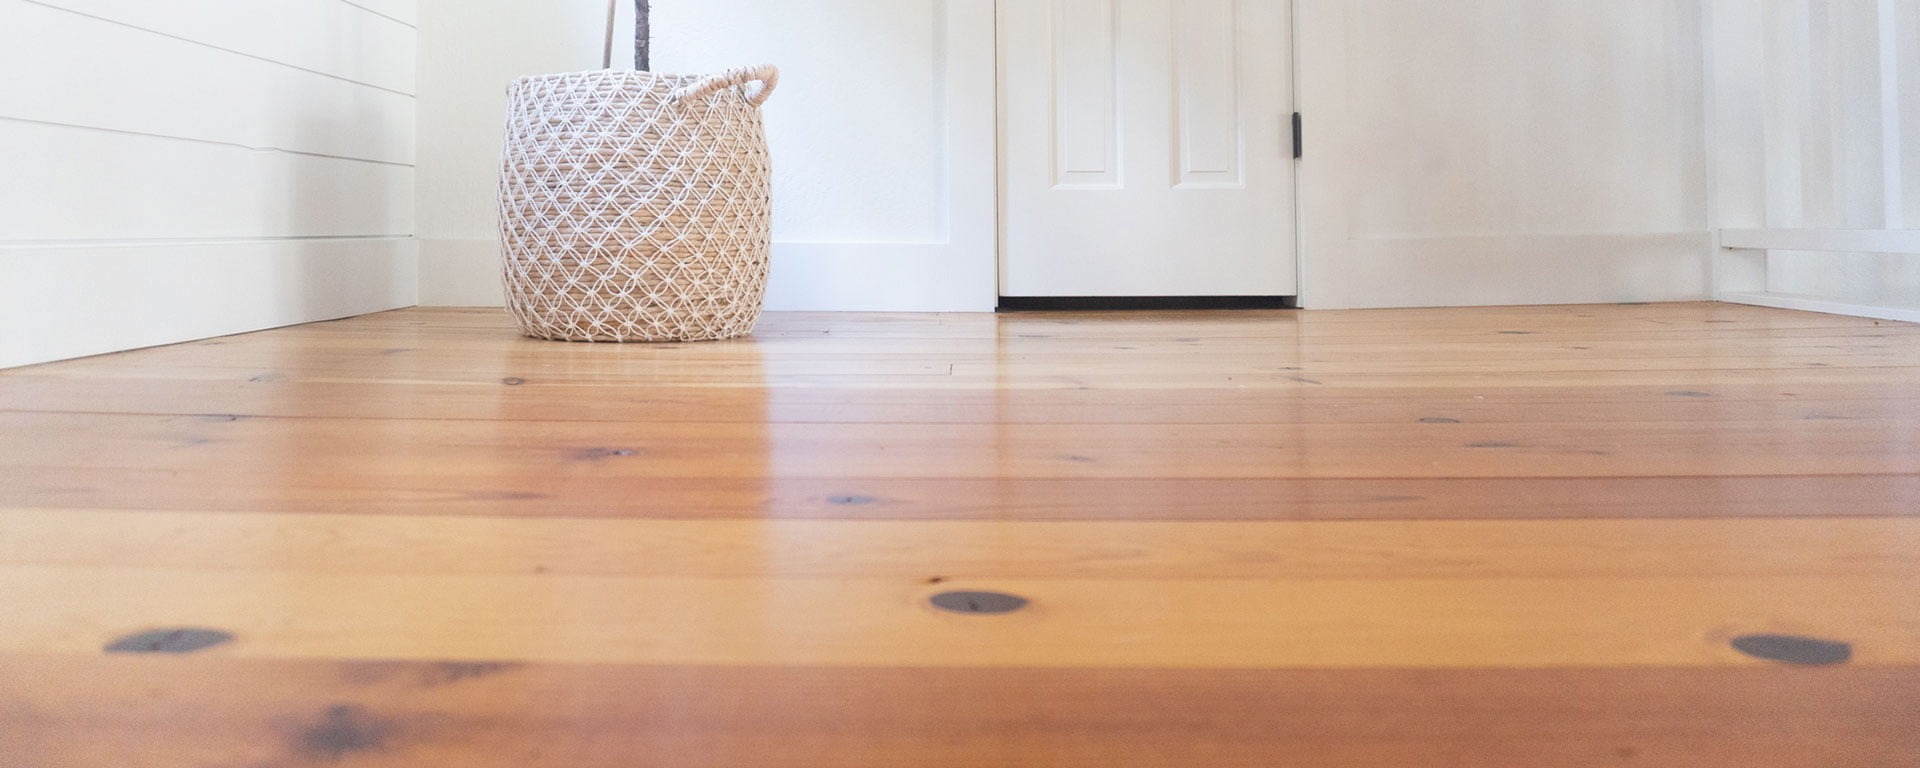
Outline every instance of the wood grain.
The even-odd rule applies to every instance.
[[[0,651],[89,653],[123,636],[169,626],[214,627],[240,636],[231,651],[248,656],[441,660],[523,660],[711,665],[1272,668],[1426,668],[1740,665],[1758,663],[1727,647],[1732,638],[1749,634],[1804,635],[1854,643],[1856,665],[1889,666],[1920,664],[1920,613],[1911,610],[1912,576],[1437,578],[1367,579],[1189,579],[979,578],[930,583],[935,577],[611,577],[607,576],[249,572],[15,565],[0,567],[0,591],[15,596],[0,633]],[[1027,610],[991,619],[942,613],[926,604],[931,595],[955,589],[1006,592],[1033,600]]]
[[[1263,478],[1029,478],[672,478],[519,472],[484,476],[445,466],[437,473],[353,478],[283,469],[271,475],[200,468],[184,484],[177,468],[115,468],[110,474],[87,468],[41,466],[7,476],[0,491],[20,506],[296,513],[677,519],[1074,520],[1306,520],[1667,518],[1901,516],[1920,515],[1920,475],[1567,478]]]
[[[330,477],[367,478],[431,475],[477,478],[522,474],[614,478],[722,477],[1039,478],[1307,478],[1586,477],[1920,474],[1920,446],[1905,420],[1681,423],[1651,422],[1380,426],[1363,424],[1247,425],[1148,425],[1102,424],[981,425],[855,424],[700,422],[657,423],[304,419],[63,413],[0,413],[0,430],[15,438],[0,446],[0,468],[27,473],[41,467],[75,467],[104,473],[135,466],[186,472],[208,467],[258,474],[312,473]]]
[[[1749,307],[1704,304],[1384,311],[985,315],[771,315],[753,339],[707,345],[573,346],[517,339],[497,311],[415,310],[2,372],[0,376],[0,766],[899,766],[1911,766],[1918,762],[1920,526],[1920,327]],[[1801,669],[1744,656],[1730,641],[1745,634],[1792,634],[1852,644],[1846,665]],[[191,658],[102,655],[108,643],[144,632],[195,626],[234,637]],[[1003,590],[1032,600],[1025,610],[995,618],[940,613],[926,601],[944,590]]]
[[[1656,576],[1849,576],[1920,577],[1920,518],[1673,520],[1644,519],[1279,522],[1105,522],[814,520],[662,520],[445,516],[290,515],[15,509],[0,517],[0,562],[23,565],[262,573],[463,574],[654,577],[883,577],[944,583],[970,578],[1224,579],[1585,578]]]
[[[740,766],[1129,768],[1306,766],[1686,766],[1690,768],[1907,768],[1919,754],[1920,672],[1913,669],[1790,669],[1388,670],[830,669],[467,664],[337,661],[16,656],[0,668],[0,734],[12,737],[0,760],[8,768],[90,768],[94,766],[462,766],[466,768],[736,768]]]

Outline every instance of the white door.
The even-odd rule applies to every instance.
[[[1296,276],[1293,170],[1290,0],[1002,0],[998,3],[1003,205],[1002,294],[1008,296],[1283,296],[1295,294]]]

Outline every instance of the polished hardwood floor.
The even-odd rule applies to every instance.
[[[0,372],[0,765],[9,768],[585,767],[1462,767],[1913,768],[1920,765],[1920,326],[1730,305],[1684,304],[1384,311],[961,315],[773,314],[751,340],[658,346],[572,345],[519,339],[499,311],[413,310]],[[1009,614],[943,612],[929,599],[953,591],[1011,594],[1029,602]],[[196,651],[174,646],[190,628],[224,641]],[[1754,657],[1754,637],[1787,647],[1781,661]],[[1813,665],[1807,647],[1847,651]]]

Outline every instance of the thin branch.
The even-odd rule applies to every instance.
[[[617,5],[617,0],[609,0],[608,5],[605,41],[603,49],[603,69],[610,69],[613,46],[614,28]]]
[[[651,69],[651,45],[650,0],[635,0],[636,13],[635,60],[636,69],[646,71]]]

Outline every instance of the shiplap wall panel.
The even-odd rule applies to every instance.
[[[366,7],[339,0],[0,0],[0,68],[12,73],[0,86],[0,274],[0,368],[410,306],[418,299],[418,243],[414,240],[415,52],[414,4],[409,0],[367,0]]]
[[[414,303],[417,272],[412,239],[381,240],[294,240],[122,247],[109,246],[0,249],[0,368],[55,359],[83,356],[380,311]]]
[[[103,19],[194,44],[250,56],[403,93],[416,92],[416,34],[412,26],[339,0],[24,0],[31,3]],[[367,7],[391,6],[395,14],[411,20],[413,3],[377,3],[358,0]]]
[[[418,26],[418,0],[338,0],[343,3],[390,19],[409,26]],[[545,2],[531,3],[542,6],[550,4]],[[467,6],[473,6],[471,2],[459,4]]]
[[[0,186],[0,241],[209,239],[290,237],[411,235],[413,169],[402,166],[273,151],[259,151],[218,144],[39,124],[0,121],[0,168],[7,168],[6,184]]]
[[[0,49],[0,72],[37,72],[37,76],[0,78],[0,116],[48,122],[407,164],[414,162],[414,98],[406,95],[32,3],[0,2],[0,28],[28,28],[39,32]]]

